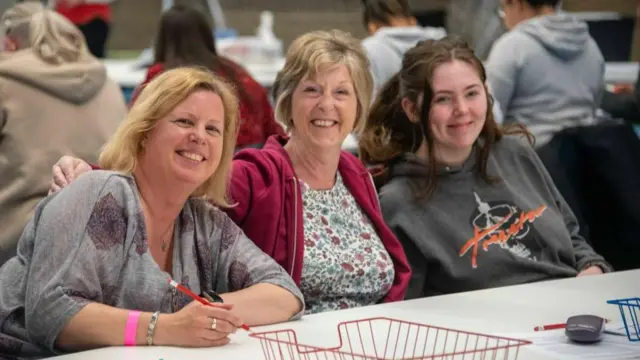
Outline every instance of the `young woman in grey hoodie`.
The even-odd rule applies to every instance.
[[[575,217],[558,191],[527,139],[531,135],[520,126],[503,129],[497,126],[490,110],[492,99],[487,94],[485,69],[468,45],[454,37],[437,41],[427,41],[408,51],[404,57],[402,69],[382,89],[371,110],[368,121],[361,135],[360,154],[366,163],[382,164],[384,170],[377,177],[381,182],[380,201],[385,220],[403,244],[413,271],[407,297],[412,298],[612,271],[607,262],[593,250],[579,234]]]

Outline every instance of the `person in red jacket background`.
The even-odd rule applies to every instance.
[[[112,14],[110,4],[113,0],[50,0],[55,7],[56,11],[67,18],[80,29],[85,37],[88,46],[91,53],[98,58],[102,58],[106,57],[106,45],[112,20]]]
[[[238,149],[246,147],[261,147],[270,135],[285,135],[284,128],[275,122],[272,108],[265,89],[251,77],[248,72],[239,65],[224,57],[217,55],[212,28],[204,15],[196,9],[180,5],[176,5],[163,13],[158,30],[154,50],[154,64],[148,68],[146,79],[133,93],[131,104],[135,102],[140,91],[149,81],[166,69],[183,66],[204,66],[225,79],[234,86],[239,98],[240,123],[236,145]]]
[[[366,55],[358,40],[342,31],[312,31],[299,37],[289,46],[284,66],[275,81],[276,117],[291,132],[289,137],[271,136],[262,149],[248,149],[238,152],[234,158],[229,193],[230,201],[237,205],[224,210],[252,241],[286,270],[303,293],[307,314],[403,300],[411,277],[411,269],[401,243],[384,221],[371,175],[359,159],[340,147],[347,135],[363,126],[370,103],[373,82]],[[80,174],[92,168],[80,159],[64,157],[54,166],[52,192],[65,186]]]

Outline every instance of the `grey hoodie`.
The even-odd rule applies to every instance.
[[[595,113],[604,89],[604,59],[597,45],[588,32],[588,25],[574,16],[564,13],[557,13],[552,15],[536,17],[521,23],[498,39],[492,49],[486,64],[489,82],[494,96],[502,108],[505,123],[518,122],[526,126],[536,137],[536,144],[540,146],[548,142],[554,134],[565,128],[593,124],[595,120]]]
[[[385,82],[401,69],[402,58],[405,52],[416,45],[420,41],[431,39],[440,39],[446,36],[446,31],[442,28],[411,26],[406,27],[384,27],[380,29],[371,36],[363,40],[362,44],[366,51],[370,62],[370,66],[374,82],[374,95],[380,89]]]
[[[414,154],[407,154],[397,163],[390,168],[390,182],[381,188],[380,197],[383,217],[402,243],[413,271],[412,277],[406,297],[412,298],[576,276],[578,272],[592,265],[597,265],[609,272],[611,267],[579,236],[577,221],[553,183],[541,162],[530,145],[518,138],[504,137],[493,149],[488,162],[488,175],[501,177],[502,181],[491,186],[478,177],[474,169],[475,150],[462,166],[441,169],[437,191],[432,198],[426,201],[413,200],[413,181],[426,175],[426,167]]]

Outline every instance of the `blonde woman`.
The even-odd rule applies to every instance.
[[[288,271],[304,295],[307,314],[369,305],[377,303],[403,300],[411,272],[401,245],[383,220],[372,178],[364,166],[356,157],[340,149],[344,139],[362,126],[369,106],[372,83],[367,57],[357,39],[341,31],[314,31],[301,36],[292,43],[286,56],[284,67],[277,77],[274,90],[276,100],[275,117],[287,130],[289,137],[271,136],[262,149],[249,149],[239,152],[234,159],[229,195],[238,205],[225,210],[255,243]],[[66,156],[54,168],[54,191],[88,168],[84,162]]]
[[[0,19],[0,40],[5,51],[0,51],[0,225],[0,265],[15,254],[15,248],[21,233],[32,214],[36,204],[46,196],[50,182],[51,164],[65,154],[74,155],[92,162],[96,161],[102,147],[126,115],[126,105],[121,91],[117,84],[108,79],[104,65],[88,52],[83,36],[76,27],[60,15],[44,9],[38,2],[26,2],[15,5],[5,12]]]
[[[217,346],[228,343],[230,334],[243,324],[258,325],[290,320],[302,310],[302,296],[292,280],[280,266],[255,246],[230,219],[213,204],[223,208],[230,204],[225,196],[235,143],[237,116],[237,100],[228,86],[208,71],[183,68],[166,72],[150,83],[141,94],[140,98],[101,155],[100,166],[111,171],[94,171],[80,178],[63,191],[49,197],[39,204],[20,241],[17,256],[8,261],[0,272],[0,355],[45,356],[65,351],[120,345]],[[196,293],[218,292],[226,304],[214,307],[202,305],[172,288],[169,283],[170,277]]]

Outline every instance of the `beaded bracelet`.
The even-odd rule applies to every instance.
[[[153,343],[153,338],[159,315],[159,312],[154,312],[152,315],[151,319],[148,326],[147,337],[147,345],[152,347]]]

